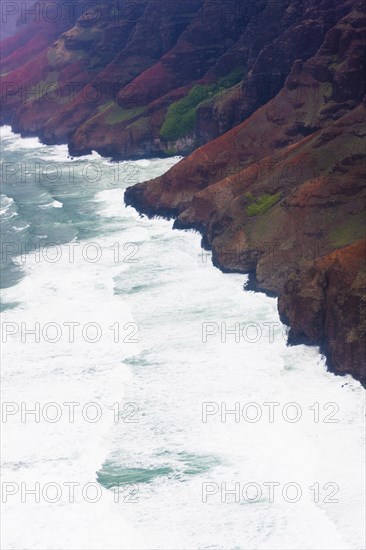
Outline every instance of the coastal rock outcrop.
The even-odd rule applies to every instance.
[[[365,384],[365,349],[362,339],[365,327],[364,289],[365,253],[365,102],[366,14],[363,0],[244,0],[240,2],[203,0],[132,0],[122,3],[100,0],[92,9],[88,0],[80,0],[77,13],[66,12],[63,0],[38,2],[42,16],[38,21],[18,19],[17,32],[2,42],[1,78],[2,120],[24,135],[38,135],[47,143],[68,143],[72,156],[95,151],[118,160],[182,154],[187,156],[162,177],[127,188],[124,201],[146,215],[175,218],[175,228],[200,230],[204,247],[212,249],[214,263],[224,271],[250,274],[249,287],[279,296],[280,317],[291,326],[289,342],[319,345],[327,357],[329,368],[339,374],[350,373]],[[62,15],[52,24],[43,16],[59,7]]]
[[[328,32],[317,52],[306,62],[296,60],[279,94],[230,131],[198,149],[160,178],[139,184],[126,190],[125,201],[147,215],[160,215],[176,218],[175,227],[180,228],[195,228],[203,233],[203,245],[212,249],[214,263],[224,271],[251,273],[250,287],[279,296],[279,308],[283,319],[291,325],[290,341],[319,345],[326,355],[330,369],[339,374],[351,373],[365,384],[365,351],[363,335],[365,329],[364,286],[365,254],[365,130],[364,79],[365,15],[356,9],[336,22]]]

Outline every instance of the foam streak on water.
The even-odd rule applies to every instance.
[[[80,178],[76,183],[29,180],[24,186],[7,181],[2,190],[1,217],[8,240],[36,247],[52,240],[60,243],[61,257],[55,264],[29,253],[25,262],[16,254],[5,270],[3,322],[18,324],[79,322],[81,326],[93,321],[103,328],[103,337],[93,345],[77,337],[74,343],[62,337],[59,343],[20,341],[19,334],[10,337],[2,352],[2,401],[34,403],[96,402],[104,412],[99,423],[87,423],[79,412],[74,423],[21,422],[16,414],[3,424],[3,480],[21,483],[78,482],[82,485],[98,480],[103,497],[94,505],[77,495],[76,502],[34,503],[30,497],[24,504],[14,495],[3,508],[3,547],[11,549],[107,549],[128,548],[161,549],[360,550],[363,546],[363,388],[349,377],[340,378],[328,373],[317,349],[301,346],[286,348],[283,328],[279,321],[275,299],[243,290],[245,276],[221,274],[200,249],[200,237],[195,233],[173,231],[171,221],[141,219],[134,210],[123,206],[123,189],[131,183],[132,172],[141,182],[166,171],[178,159],[145,161],[119,164],[129,176],[111,184],[111,164],[95,154],[76,160],[68,158],[65,146],[45,147],[36,140],[21,139],[5,127],[3,134],[7,162],[42,161],[85,165],[98,164],[106,175],[93,187]],[[232,414],[224,424],[217,413],[202,423],[203,402],[227,405],[278,402],[280,411],[285,404],[296,401],[303,414],[299,423],[284,422],[280,412],[275,421],[237,422]],[[230,499],[224,504],[219,493],[202,502],[202,484],[242,486],[248,483],[297,482],[304,494],[296,504],[277,497],[271,504],[265,491],[257,502]],[[256,343],[252,332],[238,343],[231,334],[223,344],[219,334],[202,341],[202,322],[215,326],[258,323],[264,334]],[[314,502],[309,489],[314,483],[339,485],[338,503]],[[115,342],[110,326],[116,322],[137,324],[139,343]],[[114,403],[135,403],[137,423],[114,422],[110,406]],[[314,412],[308,408],[315,403],[338,405],[337,423],[314,422]],[[137,490],[137,502],[114,502],[117,482]],[[103,254],[95,264],[84,260],[83,247],[92,241]],[[263,327],[275,322],[274,341]],[[69,255],[69,242],[77,243],[73,263]],[[115,257],[116,243],[123,252],[118,262]]]

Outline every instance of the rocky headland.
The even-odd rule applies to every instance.
[[[39,135],[45,143],[68,143],[71,155],[81,155],[94,150],[118,160],[183,154],[185,158],[160,178],[128,188],[124,200],[145,215],[175,218],[175,228],[200,230],[204,247],[212,250],[214,263],[225,272],[250,273],[249,287],[278,296],[281,319],[290,326],[289,344],[304,343],[320,346],[331,370],[338,374],[349,374],[366,384],[365,311],[365,86],[366,14],[363,0],[243,0],[239,2],[198,0],[132,0],[128,2],[98,1],[99,12],[91,12],[86,1],[79,1],[80,12],[71,17],[60,0],[60,16],[51,25],[41,13],[38,20],[18,20],[16,32],[2,42],[1,81],[2,121],[23,135]],[[39,8],[47,11],[48,1],[42,0]]]

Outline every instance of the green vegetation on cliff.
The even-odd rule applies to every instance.
[[[249,192],[246,197],[251,203],[246,208],[246,212],[249,217],[253,217],[255,216],[264,214],[266,212],[278,202],[281,198],[281,193],[277,193],[273,195],[268,194],[264,194],[256,198],[254,198]]]
[[[350,217],[350,219],[347,219],[344,224],[338,227],[334,228],[330,235],[330,241],[333,246],[338,248],[346,246],[360,239],[364,239],[366,235],[365,220],[365,214],[366,213],[362,212],[357,214]]]
[[[171,141],[179,139],[194,131],[197,110],[200,105],[204,102],[211,99],[220,92],[229,88],[235,85],[243,78],[244,71],[240,66],[222,78],[217,83],[206,85],[197,85],[192,88],[186,96],[169,106],[164,122],[160,130],[160,135],[164,140]]]
[[[176,140],[190,133],[194,128],[196,117],[197,106],[204,100],[209,98],[213,95],[214,89],[214,85],[195,85],[189,92],[187,96],[169,106],[169,108],[164,122],[161,128],[160,133],[161,137],[166,140]]]

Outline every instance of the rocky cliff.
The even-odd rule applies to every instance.
[[[73,155],[82,154],[93,149],[120,158],[177,154],[186,154],[224,133],[247,118],[260,107],[278,94],[297,59],[305,61],[314,55],[323,42],[327,32],[342,17],[355,7],[355,0],[256,0],[226,1],[208,0],[100,0],[92,5],[86,0],[75,2],[41,0],[33,13],[20,2],[15,14],[4,14],[10,24],[18,16],[18,34],[2,42],[1,79],[1,95],[4,106],[2,118],[23,133],[41,135],[45,141],[52,143],[68,141]]]
[[[2,121],[26,135],[39,135],[48,143],[68,142],[71,154],[78,155],[93,150],[121,159],[182,154],[189,155],[162,177],[127,189],[126,202],[148,215],[174,216],[176,228],[195,228],[202,232],[204,246],[213,250],[213,262],[223,270],[250,273],[250,287],[278,295],[280,315],[291,327],[289,341],[320,345],[332,370],[340,374],[350,373],[365,383],[365,349],[362,338],[365,327],[364,279],[365,275],[365,48],[366,14],[363,0],[248,0],[219,2],[215,0],[131,0],[124,3],[100,0],[93,11],[85,0],[79,0],[77,13],[64,13],[65,2],[39,2],[41,11],[60,7],[59,17],[52,25],[41,12],[39,20],[20,18],[17,35],[4,41],[1,68]]]

